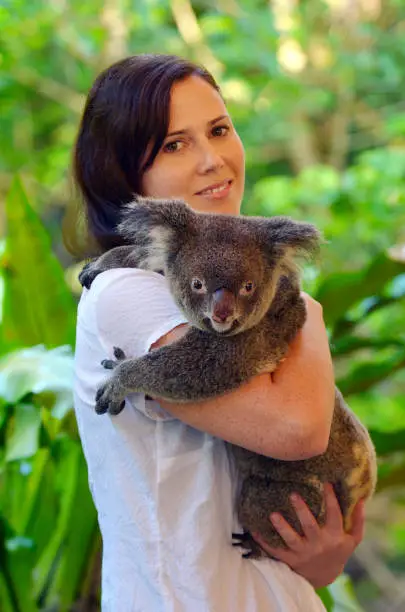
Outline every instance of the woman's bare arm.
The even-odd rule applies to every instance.
[[[172,415],[193,427],[230,442],[264,455],[286,460],[304,459],[324,452],[328,442],[334,403],[334,376],[328,341],[320,304],[303,293],[307,305],[308,317],[304,326],[292,343],[287,358],[272,375],[262,374],[248,381],[236,390],[222,396],[205,401],[177,404],[160,400],[161,405]],[[173,342],[187,331],[187,326],[179,326],[154,344],[153,349]]]

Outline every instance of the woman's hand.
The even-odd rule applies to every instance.
[[[346,533],[343,528],[343,518],[332,485],[326,483],[324,489],[326,508],[326,525],[320,527],[306,504],[299,496],[292,496],[291,499],[303,529],[304,536],[300,536],[279,513],[272,514],[270,518],[273,525],[288,546],[287,550],[279,548],[272,548],[261,538],[260,534],[253,534],[254,538],[265,551],[275,558],[286,563],[296,572],[304,577],[316,588],[326,586],[334,581],[342,572],[346,563],[353,552],[364,536],[364,500],[359,501],[353,512],[353,518],[351,531]]]

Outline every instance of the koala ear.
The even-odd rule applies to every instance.
[[[294,256],[307,256],[314,255],[319,249],[320,245],[323,241],[321,233],[313,224],[295,221],[287,217],[273,217],[266,220],[266,241],[270,248],[274,248],[288,251]]]
[[[137,198],[123,207],[120,222],[117,227],[117,231],[128,243],[134,245],[135,254],[139,261],[139,267],[150,270],[165,270],[168,257],[171,253],[176,252],[185,240],[186,236],[192,233],[195,214],[183,200],[167,200],[141,197]]]

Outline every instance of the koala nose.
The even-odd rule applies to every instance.
[[[226,321],[230,315],[229,314],[228,312],[222,312],[218,313],[214,313],[212,317],[214,321],[221,323],[226,322]]]
[[[234,314],[235,308],[235,297],[232,292],[227,289],[219,289],[214,292],[213,298],[213,302],[212,317],[214,321],[221,323],[225,322],[228,319]]]

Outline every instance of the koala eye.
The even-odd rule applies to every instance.
[[[248,295],[252,294],[255,288],[253,281],[247,281],[242,284],[242,286],[239,292],[243,295]]]
[[[191,286],[194,291],[198,293],[204,293],[205,291],[205,286],[204,282],[197,278],[193,278],[191,282]]]

